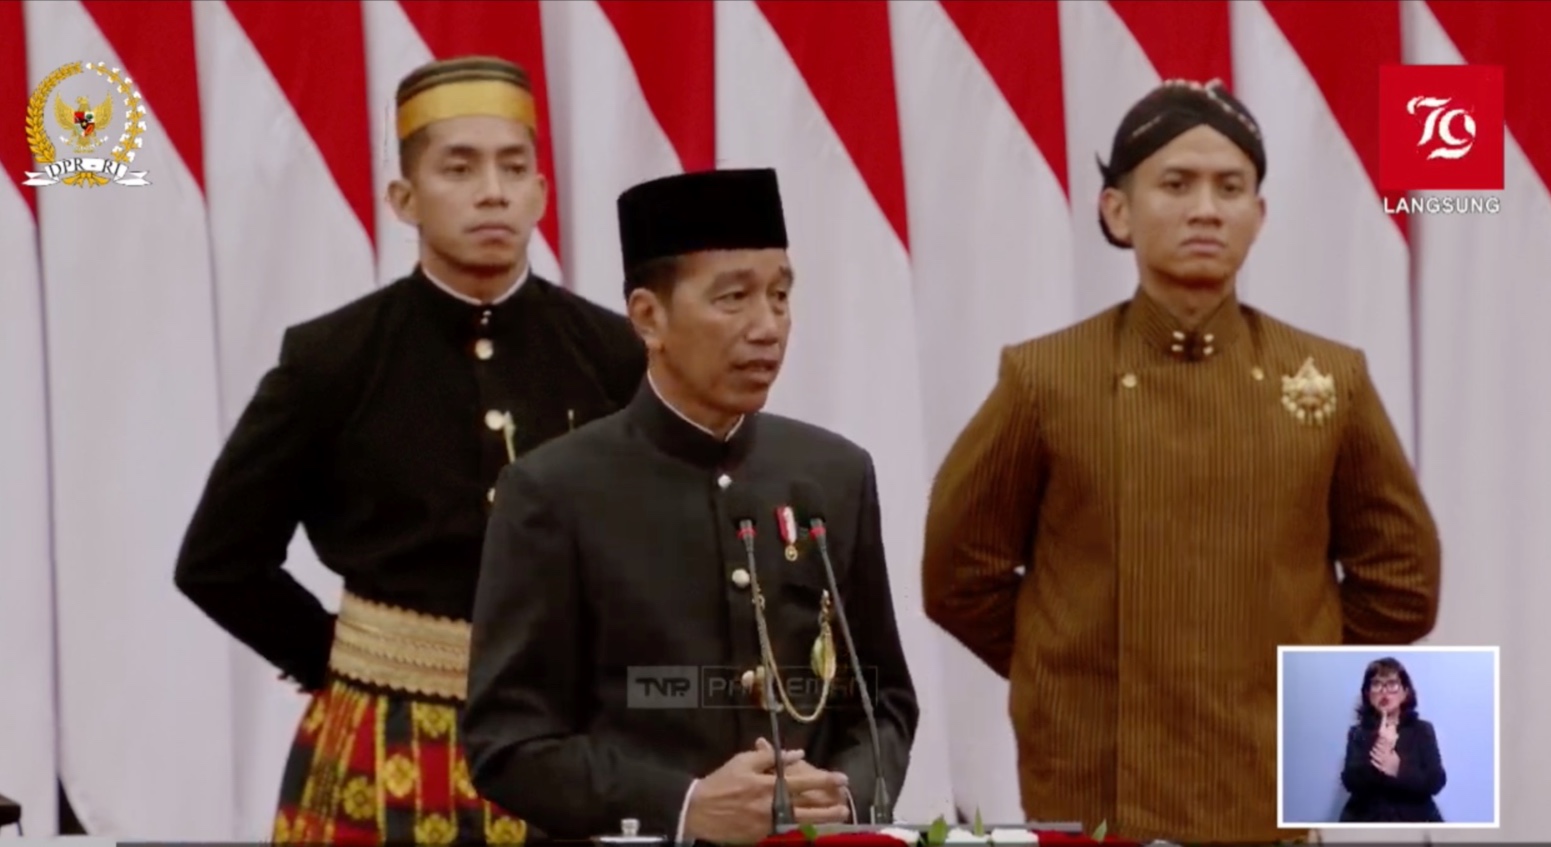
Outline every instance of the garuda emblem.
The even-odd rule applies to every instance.
[[[1323,374],[1314,366],[1314,359],[1309,357],[1295,375],[1282,377],[1283,389],[1282,404],[1299,422],[1314,425],[1324,424],[1333,416],[1337,403],[1337,397],[1334,379],[1331,375]]]
[[[37,170],[25,170],[25,186],[47,186],[61,184],[82,187],[110,185],[147,186],[146,172],[129,170],[140,150],[147,125],[147,111],[132,79],[117,68],[111,68],[105,63],[73,62],[52,70],[33,90],[27,100],[24,125],[26,142]],[[94,107],[90,96],[75,97],[73,106],[56,92],[61,83],[89,71],[111,87],[106,97]],[[53,120],[67,135],[51,134],[49,116],[51,98]],[[123,112],[116,115],[115,96],[121,101]]]
[[[105,138],[98,130],[112,122],[113,99],[111,91],[106,99],[94,108],[86,97],[78,97],[76,104],[73,108],[56,94],[55,117],[59,125],[71,134],[60,139],[72,146],[77,154],[84,155],[92,152],[99,147]]]

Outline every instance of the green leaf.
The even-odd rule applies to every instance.
[[[1091,837],[1096,841],[1102,842],[1106,836],[1107,832],[1107,818],[1095,829]]]
[[[940,847],[946,843],[950,829],[945,817],[940,815],[931,824],[927,833],[927,842],[930,847]]]
[[[986,833],[980,809],[977,807],[975,813],[972,832],[976,837],[984,837]]]
[[[799,830],[807,840],[811,842],[816,840],[818,836],[818,830],[812,823],[806,823],[799,826]]]

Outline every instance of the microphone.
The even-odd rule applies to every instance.
[[[774,753],[775,782],[772,803],[772,832],[780,833],[795,828],[797,823],[785,772],[783,747],[781,739],[779,716],[781,706],[774,689],[775,668],[771,666],[771,660],[762,649],[761,664],[764,671],[760,694],[762,704],[769,716],[771,741]],[[755,549],[755,516],[757,508],[748,492],[743,489],[732,489],[727,492],[726,506],[743,546],[754,592],[755,614],[762,617],[763,613],[758,604],[761,599]]]
[[[792,485],[793,508],[806,521],[820,555],[842,636],[846,646],[860,696],[871,743],[875,783],[870,813],[872,825],[889,825],[895,823],[892,803],[883,770],[880,735],[874,712],[871,694],[868,689],[852,632],[849,625],[828,547],[822,494],[816,484],[806,480],[799,480]]]

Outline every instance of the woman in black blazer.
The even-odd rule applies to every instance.
[[[1417,716],[1417,697],[1408,673],[1398,659],[1386,658],[1371,663],[1364,673],[1356,724],[1349,730],[1342,783],[1351,795],[1341,814],[1342,823],[1443,823],[1442,817],[1434,799],[1447,782],[1433,725]]]

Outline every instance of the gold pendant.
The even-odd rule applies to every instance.
[[[795,562],[798,558],[798,552],[795,545],[789,544],[785,547],[784,553],[786,560],[790,562]]]
[[[823,681],[828,682],[833,680],[837,672],[837,661],[832,634],[826,625],[815,640],[811,651],[810,662],[811,670]]]

